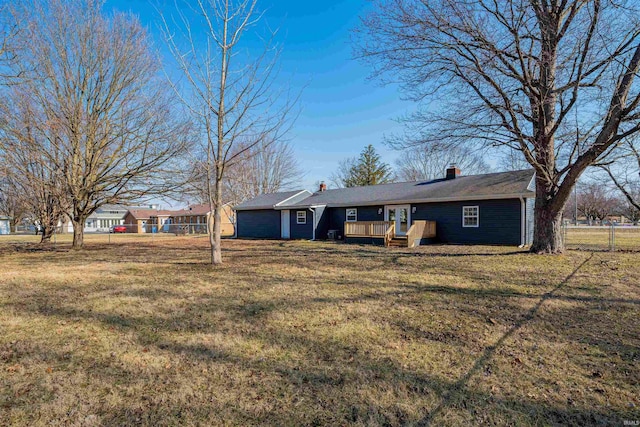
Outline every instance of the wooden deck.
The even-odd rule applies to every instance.
[[[416,220],[410,227],[405,236],[398,236],[395,232],[395,222],[389,221],[365,221],[345,222],[344,227],[344,234],[346,238],[377,238],[384,239],[384,246],[397,246],[414,247],[420,244],[420,239],[425,238],[432,238],[436,237],[436,222],[432,221]]]

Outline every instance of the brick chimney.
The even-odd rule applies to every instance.
[[[326,191],[327,187],[324,181],[322,181],[319,186],[319,192],[323,192]]]
[[[461,170],[454,164],[453,164],[447,169],[446,170],[446,178],[447,180],[454,179],[459,176],[461,175]]]

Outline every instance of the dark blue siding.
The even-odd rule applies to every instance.
[[[281,238],[281,215],[280,211],[272,210],[253,210],[249,211],[237,211],[236,215],[237,219],[237,237],[244,238],[262,238],[277,239]]]
[[[412,220],[427,220],[436,221],[437,240],[444,243],[471,244],[521,245],[521,203],[519,199],[506,199],[504,200],[486,200],[478,201],[417,204],[411,205],[417,209],[411,216]],[[462,227],[462,206],[479,206],[479,227],[475,228],[469,227]]]
[[[380,221],[384,220],[384,206],[354,206],[350,208],[356,208],[357,210],[357,221]],[[348,208],[328,208],[329,224],[329,229],[333,230],[334,229],[339,230],[339,235],[344,237],[344,223],[346,220],[346,211]],[[382,209],[382,213],[378,214],[379,209]]]
[[[329,228],[329,210],[324,207],[315,208],[316,216],[315,214],[316,220],[316,231],[315,238],[318,240],[323,240],[327,239],[327,235]]]
[[[290,223],[291,239],[313,239],[313,216],[312,212],[307,209],[301,209],[299,210],[291,210],[290,219]],[[306,218],[306,224],[297,224],[297,212],[305,212]]]
[[[417,210],[411,214],[411,220],[427,220],[436,221],[438,242],[460,244],[484,244],[521,245],[521,203],[519,199],[507,199],[460,202],[449,202],[414,204],[410,206]],[[292,239],[312,239],[314,226],[316,227],[316,239],[326,239],[328,230],[338,229],[340,236],[344,236],[344,223],[346,219],[346,208],[316,208],[315,225],[313,212],[307,210],[290,210],[290,234]],[[280,211],[272,210],[237,211],[237,237],[268,238],[280,239],[281,235]],[[358,211],[357,221],[384,221],[384,206],[354,206]],[[479,227],[462,227],[462,206],[479,206]],[[526,242],[531,243],[533,232],[533,198],[526,201]],[[306,224],[297,224],[297,211],[304,211],[306,215]]]

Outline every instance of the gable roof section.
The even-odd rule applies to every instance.
[[[530,183],[534,175],[534,169],[467,176],[461,176],[451,180],[441,179],[429,181],[396,183],[328,190],[316,193],[300,201],[278,205],[275,209],[305,208],[313,206],[342,207],[409,203],[455,201],[528,197],[534,197],[534,193],[528,189]]]
[[[158,211],[154,209],[131,209],[127,211],[134,219],[139,220],[143,220],[148,219]]]
[[[278,208],[282,205],[292,205],[308,198],[313,194],[306,190],[296,190],[292,191],[273,193],[260,195],[254,198],[244,202],[236,206],[234,210],[252,210],[271,209]]]
[[[168,217],[172,215],[173,213],[173,211],[167,210],[158,210],[149,216],[154,217]]]
[[[196,216],[207,215],[210,211],[210,206],[207,202],[203,204],[191,205],[187,208],[175,211],[170,212],[170,216]]]

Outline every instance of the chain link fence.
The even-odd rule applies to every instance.
[[[204,236],[208,235],[207,224],[171,224],[167,223],[158,227],[154,224],[120,224],[98,229],[85,229],[84,235],[87,242],[106,243],[114,243],[134,240],[151,242],[168,237],[183,236]],[[3,242],[33,243],[41,241],[41,232],[37,226],[31,225],[20,225],[7,236],[3,236]],[[51,239],[52,243],[70,242],[73,238],[73,230],[68,227],[57,227]],[[226,238],[233,237],[234,233],[233,224],[222,224],[222,237]]]
[[[604,251],[640,251],[640,226],[623,225],[611,224],[612,225],[595,226],[577,225],[563,225],[563,235],[565,246],[569,249]]]

